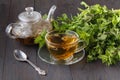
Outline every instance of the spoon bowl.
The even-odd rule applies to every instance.
[[[23,51],[15,49],[14,52],[14,56],[17,60],[22,61],[26,61],[27,60],[27,56]]]

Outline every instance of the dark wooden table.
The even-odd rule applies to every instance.
[[[26,46],[12,39],[11,40],[8,36],[7,37],[5,32],[6,26],[10,23],[15,22],[19,13],[23,12],[25,7],[32,6],[34,7],[36,11],[41,11],[42,14],[47,13],[49,9],[53,4],[57,5],[57,9],[55,12],[55,17],[61,15],[62,13],[66,13],[69,15],[73,14],[74,15],[78,12],[77,8],[80,7],[81,7],[80,4],[81,0],[0,0],[0,80],[120,80],[120,66],[119,64],[112,66],[108,67],[103,64],[99,61],[97,61],[90,63],[86,63],[85,59],[82,60],[82,61],[75,64],[69,66],[59,65],[54,65],[48,64],[40,60],[37,54],[38,46]],[[27,53],[28,56],[30,60],[38,66],[47,71],[47,76],[43,76],[39,75],[38,74],[30,65],[23,62],[20,62],[16,61],[13,55],[13,50],[17,48],[18,49],[20,49]],[[102,5],[105,5],[111,8],[119,9],[120,7],[120,0],[83,0],[86,2],[90,5],[98,3]]]

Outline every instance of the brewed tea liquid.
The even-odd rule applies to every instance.
[[[53,34],[55,35],[50,35],[48,38],[49,41],[55,44],[49,44],[47,45],[48,47],[49,52],[51,53],[53,57],[59,60],[65,60],[74,54],[75,51],[77,47],[77,43],[73,43],[78,39],[77,37],[73,35],[63,34]]]

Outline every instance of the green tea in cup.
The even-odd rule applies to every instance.
[[[53,32],[48,32],[45,37],[47,47],[52,58],[55,60],[59,61],[60,60],[64,60],[68,61],[72,59],[74,56],[73,57],[74,53],[75,53],[79,50],[80,52],[80,48],[82,50],[83,45],[79,45],[80,40],[78,36],[78,34],[73,31],[60,32],[58,31],[51,31]]]

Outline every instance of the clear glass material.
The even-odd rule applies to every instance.
[[[78,33],[76,33],[73,31],[60,32],[58,31],[53,31],[48,33],[47,33],[45,37],[46,43],[46,44],[48,51],[46,50],[47,51],[43,54],[47,53],[46,54],[45,56],[42,55],[42,50],[44,50],[43,48],[39,49],[38,53],[40,58],[45,61],[54,64],[52,63],[57,64],[71,64],[81,60],[84,56],[85,55],[84,48],[85,46],[84,41],[80,40],[77,34]],[[48,55],[49,55],[46,59],[45,57],[47,56]],[[48,60],[47,58],[51,58]],[[81,43],[83,44],[78,44]]]
[[[10,37],[15,39],[16,38],[26,38],[30,36],[32,36],[32,30],[30,25],[25,23],[20,22],[18,23],[12,23],[7,26],[6,31],[6,32],[9,36]]]
[[[50,64],[61,65],[71,65],[76,63],[80,61],[84,58],[85,54],[85,50],[84,49],[79,52],[78,52],[74,54],[72,59],[68,61],[60,60],[62,61],[57,61],[52,58],[47,48],[46,47],[46,46],[43,47],[38,49],[38,55],[41,60],[45,62]]]
[[[21,15],[20,13],[18,17],[20,21],[27,22],[36,22],[40,20],[41,18],[41,14],[38,12],[33,10],[35,9],[32,7],[26,7],[25,9],[26,11],[21,13]]]
[[[9,37],[13,39],[23,39],[34,38],[38,36],[39,36],[39,33],[40,35],[42,31],[45,30],[49,31],[52,30],[52,26],[50,21],[52,20],[52,16],[53,16],[55,9],[56,11],[56,6],[54,5],[50,8],[47,19],[46,20],[42,19],[41,14],[38,12],[33,10],[35,9],[32,7],[26,7],[24,12],[20,13],[18,17],[19,19],[17,22],[9,24],[6,29],[6,32]],[[28,42],[26,41],[25,41],[23,42]],[[31,40],[30,41],[31,43]]]

